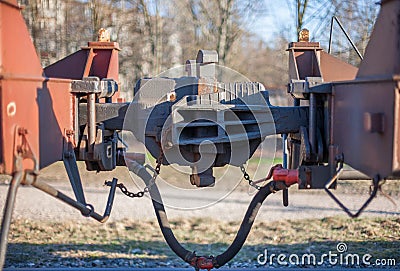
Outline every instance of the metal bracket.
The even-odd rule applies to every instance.
[[[339,167],[335,174],[326,184],[324,189],[329,196],[340,206],[342,210],[352,218],[357,218],[365,209],[376,196],[378,190],[379,190],[380,186],[380,182],[381,180],[379,175],[377,175],[373,178],[372,183],[373,189],[371,192],[369,197],[359,209],[357,212],[353,213],[329,190],[329,188],[338,178],[343,169],[343,162],[339,162]]]
[[[86,202],[84,194],[81,180],[79,172],[77,165],[76,160],[74,149],[75,145],[73,139],[74,131],[70,130],[65,130],[64,142],[63,161],[66,170],[74,193],[77,201],[85,205],[86,205]]]
[[[30,170],[37,173],[39,169],[39,167],[37,159],[34,153],[31,148],[31,147],[27,138],[28,130],[22,127],[20,127],[16,126],[15,130],[14,145],[14,159],[13,172],[22,172],[24,171],[23,160],[28,159],[32,160],[33,164],[33,168]]]
[[[32,178],[27,179],[28,184],[46,193],[55,198],[56,198],[81,211],[82,215],[87,217],[91,217],[100,222],[103,223],[107,221],[110,215],[115,195],[118,180],[115,177],[109,185],[110,189],[109,194],[105,210],[103,215],[98,214],[100,213],[95,212],[94,207],[90,204],[83,204],[77,201],[65,194],[44,182],[36,178],[36,176],[31,176]]]
[[[339,20],[336,16],[333,16],[331,20],[331,25],[329,42],[328,53],[331,54],[332,44],[333,28],[335,20],[336,21],[343,33],[352,46],[354,50],[357,54],[361,61],[362,59],[363,61],[363,57],[356,46],[351,38]]]

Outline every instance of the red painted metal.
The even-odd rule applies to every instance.
[[[27,130],[26,138],[38,163],[40,169],[62,159],[64,137],[65,131],[72,131],[75,126],[75,98],[70,92],[70,84],[72,79],[82,79],[87,66],[87,76],[97,76],[101,78],[109,78],[118,81],[118,44],[113,42],[91,42],[81,50],[51,65],[43,70],[41,66],[24,20],[16,1],[0,1],[0,117],[1,121],[0,130],[0,173],[12,174],[14,166],[14,152],[16,148],[14,142],[18,142],[16,127]],[[32,162],[24,161],[22,169],[32,169]],[[119,96],[115,95],[112,100],[116,100]]]
[[[277,164],[271,168],[266,178],[255,182],[262,182],[266,180],[268,180],[272,178],[273,181],[281,181],[285,183],[287,187],[288,187],[294,184],[299,183],[299,177],[298,170],[296,169],[285,169],[281,164]]]
[[[255,184],[259,183],[264,182],[271,179],[271,177],[273,181],[277,181],[284,182],[287,187],[300,182],[299,177],[299,173],[297,169],[287,169],[283,168],[282,164],[278,164],[271,167],[271,168],[266,178],[261,179],[254,182]]]
[[[120,49],[117,42],[88,42],[88,46],[81,48],[81,50],[62,59],[51,65],[47,66],[44,70],[46,76],[57,78],[66,78],[76,80],[82,79],[83,77],[94,76],[98,77],[101,79],[105,78],[114,80],[119,83],[119,69],[118,52]],[[112,98],[112,102],[116,102],[119,96],[117,92]]]
[[[400,1],[382,1],[382,7],[366,50],[364,58],[360,65],[356,80],[337,83],[333,85],[332,120],[331,126],[332,136],[332,146],[336,148],[338,154],[343,153],[345,162],[372,178],[378,175],[382,179],[391,176],[400,176],[400,38]]]
[[[208,257],[198,256],[200,257],[195,257],[191,263],[191,265],[197,269],[201,270],[203,269],[210,270],[214,268],[213,259],[212,257]]]
[[[346,63],[335,57],[323,51],[319,42],[293,42],[289,44],[288,52],[289,50],[289,73],[290,79],[303,80],[307,77],[322,77],[325,82],[348,80],[353,80],[357,73],[358,69],[350,64]]]
[[[294,184],[299,183],[298,170],[296,169],[289,169],[279,168],[280,167],[273,169],[272,179],[275,181],[281,181],[285,182],[286,186],[288,186],[288,187]]]
[[[350,64],[346,63],[335,57],[321,50],[320,55],[320,66],[322,77],[325,82],[329,82],[347,80],[351,80],[355,79],[358,69]]]
[[[17,137],[16,127],[25,128],[28,133],[26,137],[35,156],[39,163],[40,169],[62,158],[62,129],[73,127],[72,114],[72,100],[69,91],[69,81],[49,80],[42,76],[43,72],[23,18],[19,9],[14,6],[0,2],[0,95],[1,99],[0,106],[1,110],[0,143],[0,173],[12,174],[14,166],[14,143]],[[23,168],[32,168],[31,162],[27,161],[23,164]],[[16,6],[16,1],[8,1]]]
[[[44,70],[46,76],[56,78],[64,78],[78,80],[88,76],[95,76],[101,79],[105,78],[112,79],[118,82],[119,73],[118,58],[119,47],[117,42],[88,42],[88,46],[82,48],[78,51],[62,59],[51,65],[47,66]]]

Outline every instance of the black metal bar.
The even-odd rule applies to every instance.
[[[20,11],[20,10],[24,9],[19,5],[16,5],[7,1],[3,0],[0,0],[0,4],[1,3],[16,9]]]
[[[96,95],[95,93],[91,93],[87,95],[87,118],[88,138],[88,147],[89,153],[93,153],[94,143],[95,145],[96,133],[96,106],[95,108],[96,100]]]
[[[282,142],[283,156],[282,158],[283,162],[283,166],[284,168],[288,168],[288,164],[287,159],[288,159],[287,148],[287,134],[283,134],[282,137]]]
[[[282,136],[282,140],[283,158],[283,168],[288,168],[288,162],[287,145],[287,134],[283,134]],[[282,192],[283,206],[287,207],[289,204],[288,194],[288,190],[287,189],[283,189]]]
[[[73,150],[66,152],[64,152],[63,156],[63,160],[64,166],[67,172],[73,191],[78,202],[83,203],[81,204],[86,205],[86,202],[84,194],[81,180],[78,168],[76,162],[75,154]]]
[[[332,44],[333,29],[334,19],[334,15],[331,19],[330,34],[329,38],[329,42],[328,53],[331,54]]]
[[[295,133],[299,132],[300,126],[308,127],[309,121],[309,110],[307,106],[297,106],[293,107],[269,107],[274,120],[275,126],[275,134],[284,134]]]
[[[271,106],[270,110],[274,120],[276,128],[276,134],[285,134],[298,132],[300,126],[308,127],[308,106],[280,107]],[[105,129],[112,130],[123,130],[124,119],[130,103],[107,103],[105,104],[96,104],[96,122],[103,122]],[[79,105],[79,125],[86,125],[86,119],[87,105],[83,103]]]
[[[315,153],[317,152],[316,143],[317,142],[316,138],[317,130],[316,131],[317,124],[316,120],[317,116],[317,103],[316,96],[314,93],[310,93],[310,97],[309,114],[309,139],[311,147],[311,151]]]
[[[357,211],[357,212],[353,213],[328,189],[326,187],[325,190],[330,197],[334,200],[349,217],[353,218],[357,218],[365,209],[376,196],[377,192],[379,188],[379,178],[378,176],[374,178],[373,183],[373,189],[370,195],[366,201],[364,203]]]
[[[9,230],[15,203],[16,195],[19,186],[22,180],[23,172],[16,172],[14,174],[9,187],[7,198],[5,203],[3,217],[1,226],[0,241],[0,269],[1,271],[4,266],[7,248]]]
[[[329,44],[328,53],[332,52],[331,51],[332,35],[333,28],[333,24],[334,20],[335,20],[341,29],[342,31],[345,35],[348,41],[349,41],[353,48],[356,52],[360,59],[363,60],[363,57],[356,46],[351,38],[348,34],[339,20],[336,16],[334,16],[332,17],[331,28],[331,32]]]
[[[51,186],[42,181],[38,180],[34,180],[31,185],[46,193],[62,201],[79,210],[85,216],[91,217],[102,223],[106,222],[110,215],[114,199],[116,188],[117,183],[117,179],[115,177],[112,182],[105,210],[104,215],[101,215],[95,212],[93,207],[88,204],[85,205],[75,200]]]
[[[373,189],[369,197],[359,209],[356,213],[352,213],[329,189],[331,186],[338,178],[340,174],[343,170],[343,163],[340,163],[338,169],[334,175],[325,185],[324,189],[325,191],[339,206],[349,217],[353,218],[357,218],[364,210],[376,196],[377,192],[379,189],[379,183],[381,179],[379,175],[376,175],[373,179]]]
[[[95,107],[96,123],[103,122],[105,129],[110,130],[122,130],[125,116],[130,103],[107,103],[99,104],[101,103],[96,103]],[[79,126],[86,125],[87,123],[87,107],[86,103],[80,103],[79,106]]]

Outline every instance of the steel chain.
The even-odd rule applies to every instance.
[[[262,189],[261,188],[261,187],[254,183],[254,182],[250,177],[248,173],[247,173],[245,168],[242,164],[242,166],[240,166],[240,169],[243,174],[244,179],[247,181],[248,181],[249,185],[253,187],[258,190]]]
[[[157,177],[160,173],[162,163],[163,159],[163,152],[161,151],[160,155],[157,160],[157,164],[154,170],[154,173],[150,182],[143,190],[136,193],[128,191],[128,190],[124,184],[122,183],[117,184],[117,186],[121,191],[122,193],[131,198],[139,198],[143,197],[145,193],[149,192],[151,188],[155,183]],[[112,185],[108,183],[106,180],[105,185]]]
[[[118,185],[117,183],[117,187],[121,190],[121,192],[124,194],[129,197],[134,198],[140,198],[144,196],[144,191],[140,191],[136,193],[128,191],[128,190],[124,185],[123,183],[119,183]]]

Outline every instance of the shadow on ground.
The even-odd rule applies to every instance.
[[[189,265],[185,263],[170,251],[164,241],[118,241],[114,240],[107,244],[52,244],[10,243],[7,254],[6,267],[188,267]],[[245,245],[240,252],[227,266],[233,267],[311,267],[385,267],[400,267],[400,241],[369,241],[351,242],[324,241],[320,242],[313,242],[277,245],[269,244]],[[188,242],[183,242],[184,247],[191,251],[195,251],[200,255],[215,255],[221,253],[227,248],[228,244],[224,243],[206,244],[196,244]]]

